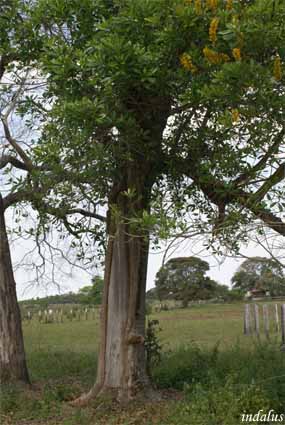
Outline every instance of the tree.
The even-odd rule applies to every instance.
[[[146,300],[149,301],[156,300],[158,299],[157,288],[154,287],[154,288],[149,289],[146,293]]]
[[[279,296],[285,294],[285,278],[283,269],[280,264],[271,259],[262,257],[253,257],[244,261],[237,270],[232,279],[232,284],[233,288],[241,290],[245,292],[249,291],[254,288],[269,291],[272,296]]]
[[[11,181],[15,181],[11,175],[10,183],[2,174],[1,179],[0,208],[0,383],[15,381],[29,383],[29,379],[26,362],[22,330],[20,309],[17,302],[16,287],[13,271],[5,220],[5,210],[16,202],[14,198],[21,198],[21,194],[13,191]],[[16,9],[21,3],[16,1],[0,7],[0,21],[1,25],[0,38],[0,75],[1,87],[0,91],[1,113],[1,119],[3,126],[0,160],[0,170],[8,171],[13,169],[30,172],[32,167],[31,162],[25,151],[11,133],[10,126],[11,115],[17,104],[19,97],[21,97],[27,74],[24,68],[22,74],[18,73],[17,66],[13,65],[17,60],[22,61],[17,53],[17,44],[11,43],[11,33],[18,35],[21,25]],[[7,193],[10,185],[11,191],[5,197],[2,193]],[[21,13],[20,7],[17,12]]]
[[[49,251],[52,247],[45,238],[40,242],[40,235],[47,230],[49,226],[40,213],[42,209],[62,216],[68,228],[67,216],[74,213],[94,216],[91,212],[79,209],[67,210],[61,206],[60,210],[50,210],[48,204],[42,202],[42,195],[50,184],[54,187],[55,181],[50,179],[50,173],[47,162],[41,167],[37,167],[34,152],[37,142],[37,135],[40,131],[41,123],[45,121],[45,108],[41,107],[44,102],[42,97],[43,78],[32,65],[35,58],[35,46],[27,46],[25,40],[33,29],[28,18],[29,2],[22,0],[13,0],[0,5],[0,118],[2,126],[1,130],[0,161],[1,180],[0,197],[0,381],[4,383],[18,381],[29,383],[29,378],[26,364],[20,312],[17,300],[16,288],[5,219],[5,215],[10,208],[17,206],[13,228],[15,232],[17,227],[20,234],[34,238],[37,244],[39,254],[44,266],[45,262],[42,245],[47,242]],[[27,203],[38,212],[38,216],[43,218],[38,227],[32,227],[25,231],[21,225],[21,218],[27,219],[28,214],[22,206]],[[58,175],[57,184],[62,180]]]
[[[97,305],[102,303],[103,288],[104,284],[104,280],[99,276],[94,276],[92,280],[92,285],[90,286],[86,286],[80,289],[79,291],[81,302],[87,304],[92,304]]]
[[[284,140],[284,80],[282,73],[284,26],[284,2],[262,0],[233,2],[165,0],[117,1],[113,0],[60,2],[53,0],[38,0],[33,10],[34,27],[32,45],[38,47],[38,65],[47,77],[46,99],[50,104],[49,118],[43,130],[40,147],[36,153],[38,163],[48,161],[54,179],[60,174],[68,177],[63,183],[49,192],[50,205],[67,205],[83,194],[98,208],[104,206],[107,211],[107,239],[100,352],[96,384],[90,392],[76,401],[80,405],[96,394],[112,389],[121,400],[129,400],[141,392],[148,393],[149,381],[145,371],[144,348],[145,316],[145,287],[150,237],[165,236],[171,228],[182,226],[186,212],[195,215],[201,229],[208,224],[219,243],[231,240],[233,247],[238,239],[231,236],[240,226],[252,220],[261,220],[281,235],[285,235],[285,225],[278,209],[282,204],[282,186],[284,178],[284,166],[281,153]],[[80,235],[80,222],[69,223],[69,230]],[[85,183],[78,183],[84,177]]]
[[[205,275],[209,268],[209,264],[205,261],[197,257],[178,257],[170,260],[164,265],[160,269],[157,273],[155,283],[157,292],[159,299],[172,299],[181,300],[185,308],[191,300],[200,300],[213,298],[216,296],[218,284]]]

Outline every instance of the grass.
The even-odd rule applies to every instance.
[[[89,388],[95,378],[99,334],[98,329],[98,318],[94,320],[66,322],[58,324],[39,324],[36,320],[24,324],[24,332],[28,364],[32,379],[36,384],[36,390],[27,392],[13,387],[6,387],[1,394],[1,404],[0,423],[4,425],[38,425],[42,424],[53,425],[112,425],[145,424],[174,425],[178,424],[209,425],[233,425],[241,423],[241,414],[244,410],[254,413],[261,409],[268,411],[272,409],[280,414],[284,410],[285,388],[285,353],[280,351],[280,341],[272,331],[271,342],[243,336],[242,304],[231,305],[204,305],[192,307],[186,310],[174,310],[157,313],[150,317],[159,320],[161,330],[159,337],[164,349],[161,363],[153,369],[153,381],[166,397],[160,403],[136,404],[123,408],[105,401],[96,401],[86,409],[77,409],[70,407],[67,402]]]
[[[243,321],[244,303],[237,303],[235,304],[207,304],[194,306],[188,309],[184,309],[164,311],[154,316],[159,320],[162,330],[160,337],[162,342],[171,348],[175,349],[181,345],[186,345],[194,341],[201,347],[211,348],[219,341],[221,349],[225,349],[238,341],[243,345],[247,345],[252,343],[252,339],[243,335]],[[273,303],[268,302],[269,308],[271,328],[271,334],[274,339],[276,335],[274,328],[274,318]],[[261,316],[261,304],[260,306],[260,328],[263,329],[263,322]]]

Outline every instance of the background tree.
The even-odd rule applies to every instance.
[[[44,78],[34,66],[35,46],[26,44],[26,38],[31,39],[32,24],[28,17],[29,7],[34,3],[21,0],[13,0],[0,5],[0,118],[1,122],[0,139],[0,318],[0,382],[19,381],[29,383],[29,378],[26,364],[19,306],[17,302],[16,287],[5,218],[8,210],[17,206],[13,223],[13,231],[17,231],[20,236],[34,238],[40,260],[40,266],[33,264],[38,278],[43,277],[46,270],[45,266],[48,261],[43,245],[47,245],[47,251],[51,252],[53,247],[46,236],[51,226],[40,211],[49,209],[48,204],[42,202],[42,195],[49,185],[55,186],[55,181],[51,179],[51,175],[47,161],[38,168],[34,154],[42,124],[47,117],[46,105],[43,97]],[[61,205],[60,210],[53,210],[49,212],[61,215],[68,228],[68,221],[66,217],[74,212],[80,221],[81,213],[90,217],[89,212],[80,208],[73,211],[64,209]],[[29,213],[32,208],[37,211],[38,224],[29,225]],[[54,278],[53,263],[49,271]],[[62,178],[57,174],[57,184]],[[22,222],[28,222],[27,229]],[[56,249],[64,256],[63,251]],[[37,275],[41,268],[41,276]],[[24,208],[28,203],[30,208]]]
[[[92,280],[92,285],[83,287],[79,291],[80,298],[81,302],[85,304],[89,304],[100,305],[102,302],[103,291],[104,281],[100,276],[94,276]]]
[[[0,379],[1,383],[16,381],[29,383],[29,378],[26,363],[22,331],[20,310],[17,301],[16,288],[5,219],[5,211],[17,202],[21,202],[27,193],[26,191],[17,192],[17,185],[21,182],[23,173],[31,173],[33,167],[32,162],[26,152],[30,146],[24,147],[10,130],[11,116],[23,94],[25,85],[28,80],[29,67],[23,63],[23,53],[17,41],[18,36],[22,29],[21,20],[23,2],[13,1],[0,6],[0,88],[0,102],[2,129],[1,133],[0,158],[1,181],[0,194]],[[32,184],[30,184],[30,194],[32,191]],[[16,176],[12,173],[17,169]]]
[[[149,301],[157,300],[158,299],[157,288],[154,287],[154,288],[149,289],[146,293],[146,299]]]
[[[86,0],[83,7],[79,0],[64,3],[52,0],[39,0],[33,10],[33,44],[39,45],[38,64],[47,77],[46,99],[51,106],[37,154],[37,163],[48,162],[53,171],[52,178],[60,174],[68,177],[64,183],[53,188],[48,195],[49,204],[55,207],[75,202],[79,196],[93,201],[94,208],[104,207],[107,211],[105,277],[100,351],[96,384],[89,394],[80,398],[77,403],[83,403],[99,392],[113,388],[121,400],[131,399],[148,387],[144,356],[145,306],[145,289],[149,240],[166,235],[169,230],[184,225],[186,213],[194,214],[199,227],[211,229],[213,237],[219,243],[230,242],[236,248],[241,224],[260,219],[281,235],[285,235],[285,226],[281,215],[284,168],[282,152],[284,148],[284,79],[282,73],[282,62],[284,58],[284,3],[259,0],[251,2],[186,2],[181,0],[97,1]],[[81,232],[81,222],[68,222],[69,230],[77,235]]]
[[[155,282],[156,290],[159,299],[170,299],[181,300],[184,307],[188,306],[189,301],[196,300],[203,300],[217,297],[218,291],[218,284],[207,276],[206,275],[207,271],[209,271],[209,263],[197,257],[178,257],[170,260],[164,265],[161,267],[156,276]]]
[[[244,292],[250,291],[252,289],[260,289],[265,291],[269,291],[272,296],[285,295],[285,278],[283,270],[280,264],[271,259],[262,257],[252,257],[252,258],[245,260],[240,266],[232,278],[232,287],[241,290]]]

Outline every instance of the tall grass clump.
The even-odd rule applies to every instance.
[[[55,380],[70,380],[79,379],[84,382],[88,383],[93,382],[95,375],[96,377],[97,358],[97,354],[88,352],[86,353],[82,352],[64,351],[40,350],[32,351],[28,356],[28,366],[31,372],[32,381]]]
[[[197,345],[185,346],[176,351],[164,354],[160,365],[156,367],[153,373],[154,381],[159,388],[174,388],[184,391],[185,400],[175,413],[175,419],[180,424],[188,423],[208,425],[231,425],[241,423],[241,414],[246,413],[256,413],[260,410],[267,413],[271,408],[275,413],[284,414],[285,386],[285,353],[280,351],[280,347],[276,344],[255,344],[250,350],[248,347],[244,348],[237,343],[226,351],[220,351],[217,344],[214,349],[202,350]]]

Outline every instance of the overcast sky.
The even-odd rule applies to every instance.
[[[83,286],[90,284],[93,273],[87,273],[82,270],[74,269],[70,272],[70,266],[62,261],[58,261],[56,272],[60,288],[52,284],[32,285],[27,283],[34,275],[34,273],[30,273],[24,270],[20,263],[16,269],[16,273],[17,291],[19,300],[35,297],[39,297],[72,291],[76,292]],[[194,243],[187,240],[187,244],[183,243],[178,244],[177,248],[167,259],[180,256],[186,256],[195,255],[209,262],[210,266],[209,276],[222,284],[230,285],[231,278],[239,265],[245,259],[227,258],[216,258],[210,255],[204,250],[201,243]],[[147,288],[149,289],[154,286],[155,275],[161,266],[163,261],[164,249],[159,252],[152,252],[149,257],[149,262],[147,282]],[[11,246],[13,261],[16,265],[23,256],[24,253],[29,251],[32,246],[30,242],[18,240]],[[243,254],[249,256],[268,256],[266,252],[252,243],[248,246],[244,246],[242,250]]]

